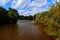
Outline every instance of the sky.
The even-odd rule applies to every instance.
[[[28,15],[33,15],[39,12],[41,12],[49,10],[50,6],[54,4],[55,4],[55,0],[0,0],[0,6],[1,6],[6,9],[8,9],[10,7],[17,10],[19,14],[19,15],[30,16]],[[60,0],[58,0],[58,1],[59,1]]]

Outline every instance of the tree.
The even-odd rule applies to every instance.
[[[10,8],[9,8],[7,16],[8,15],[11,23],[12,21],[13,23],[17,22],[18,17],[19,15],[17,10]]]
[[[8,16],[12,18],[15,18],[13,17],[17,18],[19,15],[17,10],[10,8],[9,8],[8,12]]]
[[[57,0],[56,1],[56,5],[52,5],[50,9],[46,12],[47,11],[40,13],[38,13],[34,15],[35,21],[36,21],[45,25],[47,25],[45,32],[47,32],[47,34],[51,36],[60,37],[60,2],[57,2]]]
[[[16,23],[19,15],[17,10],[10,8],[8,9],[10,10],[7,10],[2,7],[0,7],[0,24],[11,23]]]

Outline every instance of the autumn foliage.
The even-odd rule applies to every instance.
[[[34,15],[34,20],[39,24],[41,23],[48,26],[45,28],[45,31],[48,35],[56,37],[60,37],[60,3],[57,3],[57,5],[54,5],[50,7],[49,11],[41,12]]]

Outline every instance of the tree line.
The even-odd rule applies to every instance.
[[[16,23],[17,21],[17,19],[19,15],[17,10],[15,9],[9,8],[9,10],[7,10],[2,7],[0,7],[0,24],[12,23]]]
[[[41,23],[48,26],[45,28],[45,31],[48,35],[59,38],[56,40],[60,39],[60,3],[59,1],[56,5],[52,5],[49,10],[50,11],[41,12],[34,15],[34,19],[38,25],[39,24]]]
[[[27,16],[19,15],[19,18],[17,19],[22,20],[33,20],[33,16],[29,15],[31,16]]]

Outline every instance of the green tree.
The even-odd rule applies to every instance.
[[[0,24],[11,23],[16,23],[19,15],[17,10],[10,8],[8,9],[10,10],[7,10],[2,7],[0,7]]]
[[[10,8],[9,8],[7,16],[8,15],[11,23],[12,21],[14,23],[15,21],[16,23],[19,15],[17,10]]]

